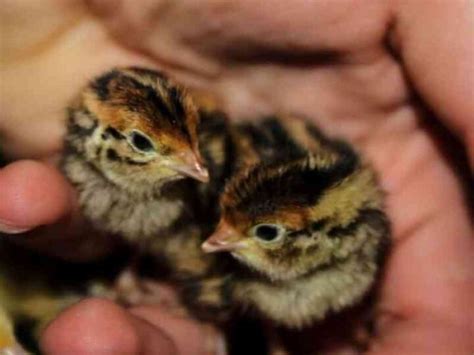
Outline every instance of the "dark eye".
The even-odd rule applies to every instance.
[[[256,226],[252,229],[252,233],[254,237],[266,242],[270,242],[278,240],[283,237],[285,233],[285,229],[282,227],[278,225],[268,224],[261,224]]]
[[[154,150],[154,148],[153,144],[149,138],[142,134],[137,132],[133,132],[131,135],[131,144],[137,149],[144,152],[149,152]]]

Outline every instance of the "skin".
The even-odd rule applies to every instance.
[[[439,354],[472,352],[474,323],[469,296],[474,294],[474,259],[472,222],[460,171],[469,174],[469,164],[454,164],[462,149],[466,150],[472,174],[474,163],[474,44],[474,4],[466,0],[372,1],[368,0],[312,1],[297,0],[290,3],[274,0],[256,3],[252,1],[179,0],[174,2],[123,0],[118,7],[114,1],[49,0],[38,3],[33,1],[7,2],[2,6],[2,34],[0,116],[0,137],[5,154],[12,159],[38,159],[44,162],[25,160],[13,163],[0,171],[0,228],[6,233],[29,230],[36,247],[41,247],[41,240],[73,241],[71,228],[51,231],[44,227],[37,233],[35,227],[67,221],[74,210],[74,194],[50,162],[60,150],[65,105],[86,80],[112,66],[133,64],[164,68],[184,82],[219,95],[224,107],[235,116],[285,110],[309,115],[328,132],[343,136],[355,143],[374,163],[388,196],[388,212],[393,223],[394,245],[382,283],[380,306],[376,324],[377,336],[371,340],[370,354]],[[50,354],[62,353],[65,346],[80,353],[136,353],[140,351],[145,354],[205,353],[203,326],[181,320],[166,324],[167,311],[154,306],[127,311],[103,300],[88,300],[68,310],[49,326],[43,337],[43,348]],[[342,340],[331,343],[331,351],[352,351]],[[62,334],[71,334],[69,329],[75,329],[75,338],[65,345]],[[183,338],[187,326],[201,336]]]

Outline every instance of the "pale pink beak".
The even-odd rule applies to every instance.
[[[202,244],[202,248],[204,252],[208,253],[226,251],[233,251],[242,247],[243,247],[242,240],[239,233],[231,226],[225,222],[221,221],[217,227],[216,231]]]
[[[200,155],[195,153],[191,151],[187,151],[179,154],[178,162],[170,165],[170,168],[178,172],[205,183],[209,182],[209,174],[207,169],[205,168]]]

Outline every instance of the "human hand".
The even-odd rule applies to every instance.
[[[469,295],[473,293],[473,244],[467,195],[455,164],[458,150],[446,130],[450,129],[468,152],[472,166],[474,162],[474,125],[472,93],[474,89],[472,5],[469,1],[444,2],[362,1],[345,0],[336,2],[280,1],[255,2],[246,0],[233,2],[180,0],[170,3],[162,1],[137,2],[87,1],[84,6],[80,1],[51,2],[38,5],[39,16],[31,11],[33,4],[11,4],[2,11],[9,13],[7,24],[16,32],[3,31],[7,41],[2,72],[3,85],[0,129],[4,152],[11,158],[47,158],[60,151],[64,108],[67,102],[87,79],[112,66],[133,64],[164,68],[187,84],[206,89],[219,95],[224,107],[236,117],[283,110],[312,116],[323,129],[351,140],[372,160],[388,193],[387,206],[393,224],[394,244],[382,285],[375,337],[371,341],[371,353],[466,353],[473,348],[471,333],[473,325]],[[21,184],[15,165],[1,171],[0,190],[9,191],[16,186],[20,189],[13,196],[6,194],[0,207],[0,219],[14,228],[28,228],[51,223],[72,210],[67,186],[52,168],[36,163],[15,164],[36,164],[29,176],[43,168],[56,177],[44,187],[40,179],[30,179],[28,185]],[[25,186],[51,195],[51,210],[42,203],[30,216],[31,204],[37,196],[25,193]],[[56,335],[65,329],[54,322],[45,335],[50,350],[54,350]],[[119,344],[126,338],[110,334],[110,343]],[[150,339],[137,337],[141,346],[148,346]],[[331,350],[347,349],[342,342]],[[128,334],[139,334],[132,325]],[[4,173],[12,174],[11,180],[4,180]],[[18,209],[12,209],[11,199],[17,203]]]
[[[41,345],[42,350],[48,355],[63,354],[169,354],[221,355],[225,354],[225,342],[213,327],[206,325],[174,315],[167,310],[156,306],[151,307],[145,306],[136,307],[126,310],[107,300],[91,298],[83,301],[66,310],[47,327],[42,338]]]

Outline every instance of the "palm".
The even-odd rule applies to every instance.
[[[91,9],[99,16],[99,22],[84,22],[71,31],[82,32],[86,26],[97,35],[105,29],[114,34],[115,40],[99,35],[100,48],[95,56],[86,59],[72,56],[68,59],[75,75],[65,74],[67,79],[57,82],[57,88],[68,88],[48,101],[45,93],[34,93],[38,108],[44,106],[52,112],[49,116],[34,115],[36,125],[53,127],[54,139],[43,140],[29,137],[21,124],[0,127],[12,136],[10,155],[31,156],[33,151],[48,154],[58,148],[61,131],[61,108],[86,77],[112,65],[125,64],[161,65],[184,81],[218,94],[227,110],[235,116],[250,116],[278,111],[289,111],[307,115],[332,134],[344,136],[354,142],[376,166],[387,194],[387,206],[393,225],[394,245],[383,281],[378,322],[378,336],[372,342],[388,352],[403,349],[422,352],[465,350],[469,344],[466,335],[469,324],[468,290],[472,251],[468,209],[463,197],[462,183],[443,147],[451,144],[446,133],[434,128],[434,117],[429,117],[415,98],[406,74],[417,79],[417,63],[407,69],[392,55],[391,44],[398,51],[399,38],[387,30],[390,19],[388,5],[366,1],[355,5],[352,1],[336,2],[330,4],[301,2],[290,9],[244,1],[226,7],[219,2],[194,4],[183,0],[180,6],[163,8],[163,12],[130,7],[127,11],[111,11],[106,1],[92,3]],[[24,122],[31,113],[11,110],[10,121]],[[90,50],[88,40],[72,43],[80,50]],[[11,79],[12,95],[19,90],[17,80]],[[131,10],[141,21],[128,22]],[[15,66],[9,66],[6,74],[15,75]],[[129,23],[133,27],[122,31],[121,23]],[[428,96],[432,105],[436,104],[437,95]],[[429,83],[421,81],[419,89],[424,90]],[[201,16],[190,15],[192,6]],[[149,53],[148,59],[139,53]],[[426,55],[421,48],[419,56]]]

